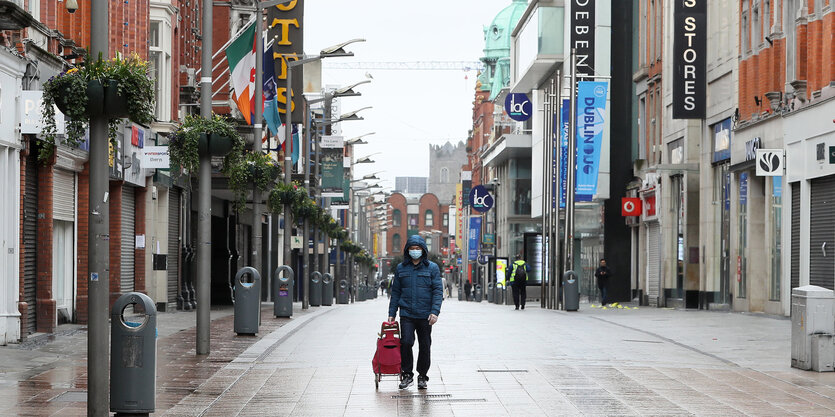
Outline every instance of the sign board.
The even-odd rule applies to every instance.
[[[144,168],[155,168],[168,169],[170,166],[170,159],[168,146],[146,146],[143,150],[143,155],[142,164]]]
[[[505,284],[505,279],[506,273],[508,266],[508,258],[496,258],[496,281],[499,288],[503,288]]]
[[[756,149],[756,176],[781,176],[784,169],[784,151],[781,149]]]
[[[42,122],[43,118],[42,111],[43,91],[39,90],[23,90],[21,96],[21,121],[20,128],[22,134],[34,134],[38,135],[41,133],[43,126]],[[65,134],[65,116],[54,105],[56,134]]]
[[[495,244],[495,234],[493,233],[485,233],[483,237],[483,239],[482,243],[486,244],[491,245]]]
[[[640,216],[642,212],[642,206],[640,198],[635,198],[624,197],[622,200],[622,217],[636,216]]]
[[[322,197],[343,197],[344,191],[344,160],[343,147],[344,141],[342,136],[323,136],[320,143],[321,149],[321,156],[320,160],[322,188]]]
[[[506,96],[505,103],[505,111],[511,119],[522,122],[528,120],[532,114],[532,103],[526,94],[522,93],[511,93]]]
[[[830,146],[829,149],[829,163],[831,164],[835,164],[835,146]]]
[[[481,185],[477,185],[471,189],[468,199],[469,199],[469,204],[478,212],[483,213],[489,211],[493,206],[494,200],[485,187]]]
[[[288,95],[286,82],[289,69],[288,62],[300,60],[304,55],[304,0],[295,0],[288,3],[267,8],[268,39],[275,39],[272,47],[275,60],[275,73],[277,80],[277,91],[278,109],[282,120],[285,120],[287,97],[291,99],[291,121],[304,121],[303,89],[304,79],[302,71],[298,70],[293,73],[291,91]]]
[[[595,74],[594,70],[595,66],[595,39],[596,5],[594,0],[571,0],[570,11],[570,42],[571,48],[576,48],[576,55],[577,63],[576,67],[578,79],[583,79],[583,76],[591,76]]]
[[[707,7],[707,0],[675,0],[673,10],[673,72],[672,76],[673,94],[672,119],[704,119],[706,106],[706,83]]]
[[[291,250],[300,249],[302,249],[303,245],[302,237],[300,236],[291,236]]]

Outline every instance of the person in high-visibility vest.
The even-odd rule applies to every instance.
[[[525,261],[522,259],[521,254],[517,254],[514,259],[508,281],[512,288],[514,304],[517,310],[525,308],[526,290],[529,268]]]

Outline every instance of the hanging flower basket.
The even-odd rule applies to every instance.
[[[227,156],[224,161],[224,165],[232,164],[239,160],[243,152],[244,143],[242,138],[238,135],[234,125],[228,120],[218,115],[214,115],[208,119],[197,116],[187,115],[181,126],[169,138],[169,152],[172,165],[179,166],[188,173],[196,173],[199,167],[199,154],[209,151],[212,156]]]
[[[72,68],[48,80],[44,85],[43,104],[42,104],[44,124],[42,131],[43,140],[50,146],[43,146],[39,156],[42,160],[48,159],[57,144],[57,127],[55,123],[55,110],[56,106],[66,117],[66,134],[62,142],[72,147],[78,147],[84,139],[85,133],[91,116],[108,116],[110,140],[114,140],[120,118],[126,117],[135,122],[147,125],[154,121],[154,89],[153,82],[148,75],[148,63],[140,58],[135,53],[126,58],[101,59],[93,60],[88,56],[83,64],[76,68]]]
[[[198,140],[198,152],[201,154],[207,152],[213,156],[224,156],[231,152],[235,145],[235,140],[233,137],[222,135],[224,134],[205,133],[201,133]]]
[[[246,152],[241,158],[236,158],[232,161],[224,166],[223,172],[229,177],[229,188],[234,191],[236,198],[235,207],[238,211],[242,210],[246,202],[246,196],[254,187],[263,192],[270,190],[274,185],[275,180],[278,175],[278,169],[276,161],[268,155],[262,153]]]

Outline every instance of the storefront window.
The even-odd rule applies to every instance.
[[[674,249],[676,254],[675,287],[672,296],[674,298],[684,298],[683,284],[684,278],[684,238],[683,233],[684,229],[683,225],[684,221],[684,184],[681,176],[675,176],[671,178],[672,182],[671,192],[673,193],[672,198],[673,205],[675,212],[674,225],[676,232],[675,248]]]
[[[747,295],[747,284],[746,273],[747,265],[745,253],[745,249],[747,246],[747,225],[748,179],[748,172],[742,172],[739,177],[739,196],[738,219],[738,230],[739,236],[738,240],[737,267],[738,291],[736,295],[739,298],[745,298]]]
[[[512,200],[511,215],[530,215],[531,211],[531,159],[510,159],[508,174],[510,181],[510,193]]]
[[[780,292],[781,274],[782,264],[781,266],[782,249],[781,245],[782,233],[782,177],[776,176],[772,178],[771,215],[771,234],[772,238],[771,251],[772,258],[771,267],[771,275],[769,299],[773,301],[780,301],[781,296]]]

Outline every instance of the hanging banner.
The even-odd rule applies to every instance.
[[[476,261],[477,259],[479,247],[482,219],[482,216],[474,216],[469,219],[468,252],[468,259],[471,261]]]
[[[595,82],[583,81],[578,83],[577,113],[576,120],[576,149],[577,153],[576,160],[576,194],[575,201],[591,201],[596,192],[605,121],[607,90],[608,82]]]
[[[570,99],[563,99],[560,111],[559,133],[560,137],[559,146],[559,208],[564,209],[566,205],[566,199],[568,152],[569,123],[570,121]]]
[[[300,59],[304,56],[303,41],[303,32],[304,0],[294,0],[284,4],[280,4],[266,9],[269,23],[268,39],[276,39],[273,43],[273,49],[275,60],[275,74],[277,81],[277,96],[279,113],[283,121],[286,110],[287,96],[291,97],[292,121],[304,121],[304,114],[302,110],[303,74],[301,69],[296,69],[292,75],[293,85],[291,89],[292,94],[287,94],[287,87],[286,83],[288,67],[286,62]]]
[[[344,194],[343,186],[344,180],[343,136],[323,136],[320,143],[321,153],[320,163],[322,187],[322,197],[342,197]]]
[[[456,184],[456,225],[455,236],[456,246],[460,248],[463,247],[464,226],[463,209],[462,184],[458,183],[460,184]]]
[[[707,0],[674,0],[673,69],[673,96],[672,115],[673,119],[705,119],[706,97],[706,49],[707,27],[706,23]]]

